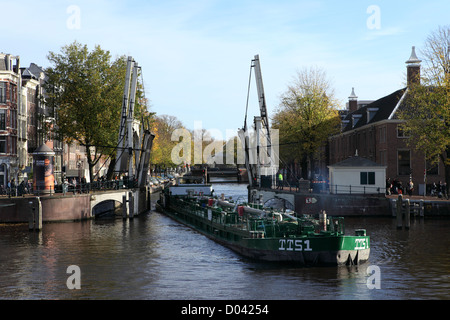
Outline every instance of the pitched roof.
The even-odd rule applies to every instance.
[[[23,78],[28,78],[37,79],[39,78],[35,76],[37,75],[34,75],[28,68],[23,70],[22,75]]]
[[[389,95],[379,99],[353,112],[347,114],[347,116],[343,120],[349,122],[344,126],[342,131],[344,132],[359,128],[367,124],[389,119],[394,112],[398,106],[402,102],[402,98],[405,94],[408,88],[404,88],[394,92]],[[367,120],[369,109],[372,113],[371,119]]]
[[[0,71],[14,71],[17,66],[19,65],[18,60],[19,62],[19,58],[18,56],[14,56],[10,54],[7,54],[0,52]]]

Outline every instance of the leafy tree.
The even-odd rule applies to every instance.
[[[175,165],[172,160],[171,156],[172,150],[178,142],[176,141],[172,141],[172,133],[177,129],[182,129],[183,125],[175,116],[165,115],[155,116],[153,130],[155,137],[153,144],[151,155],[151,163],[156,166],[162,168],[174,167]]]
[[[238,168],[244,166],[244,157],[242,144],[240,138],[237,136],[233,136],[226,141],[222,141],[223,145],[222,151],[223,157],[223,161],[222,163],[228,165],[226,166],[232,167],[236,166]]]
[[[326,144],[328,136],[336,132],[340,121],[337,109],[335,109],[337,102],[334,97],[334,93],[330,83],[327,79],[325,71],[318,68],[312,68],[299,70],[292,83],[281,97],[281,101],[278,109],[273,118],[273,128],[279,129],[280,155],[281,160],[288,164],[298,163],[299,159],[302,172],[302,177],[308,179],[307,168],[308,161],[310,166],[310,172],[314,173],[314,160],[321,148]]]
[[[113,61],[110,52],[104,50],[99,46],[95,46],[94,50],[89,51],[86,45],[82,45],[76,41],[63,47],[60,53],[49,52],[48,58],[52,66],[46,69],[48,80],[45,86],[46,94],[46,103],[55,109],[56,125],[54,129],[59,136],[67,143],[76,141],[85,147],[91,182],[93,180],[93,168],[102,157],[112,152],[117,144],[118,132],[119,131],[127,57],[122,56]],[[135,114],[138,118],[151,116],[146,110],[146,106],[142,104],[142,91],[140,86],[138,92],[135,109]],[[114,161],[110,164],[114,167]]]
[[[424,57],[425,66],[421,72],[421,79],[409,85],[405,106],[399,114],[399,118],[405,121],[402,129],[409,133],[408,143],[417,150],[424,152],[428,161],[433,164],[437,164],[440,160],[444,164],[445,170],[445,179],[448,186],[450,183],[450,26],[445,27],[440,27],[429,35],[425,42],[424,48],[421,52],[421,57]]]
[[[192,139],[191,144],[191,164],[193,165],[202,166],[209,163],[215,158],[216,152],[221,153],[223,148],[223,144],[224,144],[222,140],[216,140],[212,135],[210,131],[204,128],[197,128],[191,131],[191,135]]]

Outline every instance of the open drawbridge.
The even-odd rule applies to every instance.
[[[137,183],[137,187],[145,187],[150,163],[150,154],[155,136],[150,130],[148,123],[140,122],[134,119],[134,110],[136,97],[137,83],[140,67],[136,61],[130,56],[127,61],[127,65],[121,117],[117,149],[115,168],[115,173],[127,173],[129,180],[134,179]]]
[[[254,123],[255,135],[251,135],[247,126],[248,98],[244,123],[244,127],[238,131],[238,135],[242,143],[244,149],[245,161],[249,182],[249,188],[271,187],[275,180],[275,176],[278,169],[278,164],[276,160],[277,153],[274,149],[273,138],[271,134],[268,117],[266,102],[262,78],[259,55],[255,55],[254,59],[252,60],[249,79],[249,89],[250,87],[252,68],[255,74],[260,112],[260,115],[254,117]]]

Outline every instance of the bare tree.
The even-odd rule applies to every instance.
[[[440,27],[429,35],[426,40],[424,48],[420,51],[426,65],[424,69],[422,80],[424,85],[443,86],[448,86],[450,73],[450,25],[445,27]]]
[[[427,160],[433,164],[438,164],[441,160],[445,168],[445,179],[448,186],[450,183],[450,26],[445,27],[440,27],[429,35],[421,52],[425,63],[421,77],[420,82],[410,84],[407,98],[406,99],[405,108],[399,113],[399,118],[406,121],[403,125],[405,132],[409,133],[410,138],[408,142],[412,147],[425,153]]]

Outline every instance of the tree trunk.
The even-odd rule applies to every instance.
[[[86,151],[87,159],[89,170],[89,174],[90,180],[89,180],[92,184],[94,176],[93,173],[93,167],[97,164],[92,161],[91,153],[89,145],[86,145]]]
[[[304,180],[308,180],[308,169],[307,156],[305,155],[303,155],[301,159],[301,164],[300,162],[301,168],[301,173],[302,177]]]
[[[110,158],[110,163],[108,168],[106,178],[107,176],[107,180],[112,180],[114,175],[115,165],[116,161],[115,156]]]
[[[441,157],[442,160],[444,165],[445,172],[445,176],[446,188],[445,193],[447,196],[448,197],[449,188],[450,184],[450,148],[447,148],[447,149]]]
[[[310,170],[310,179],[313,180],[314,180],[315,169],[314,160],[314,155],[312,152],[309,156]]]

